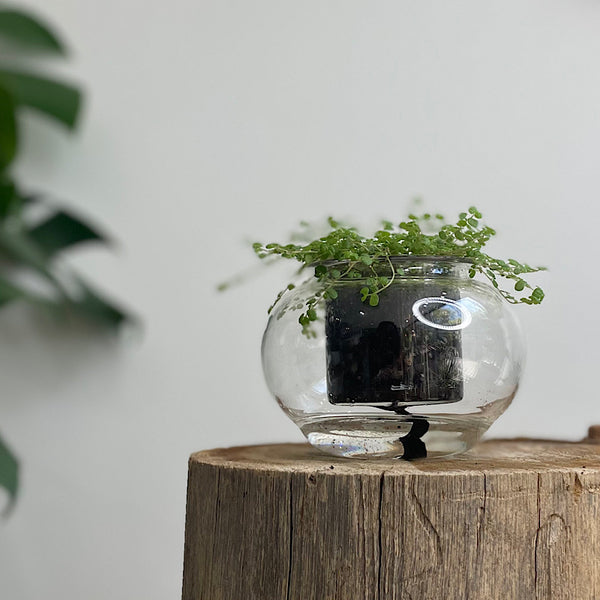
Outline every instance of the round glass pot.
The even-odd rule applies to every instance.
[[[400,256],[376,261],[359,277],[336,282],[333,293],[317,305],[317,320],[311,323],[311,335],[304,334],[297,318],[305,309],[305,301],[323,285],[313,275],[284,294],[271,313],[262,341],[262,362],[267,385],[283,410],[299,427],[312,445],[330,454],[347,457],[395,457],[409,459],[442,456],[463,452],[472,446],[507,407],[516,393],[524,358],[524,347],[520,329],[507,303],[494,287],[469,277],[469,263],[449,257]],[[387,276],[392,282],[380,293],[378,306],[362,301],[361,292],[373,274]],[[348,264],[328,262],[324,266],[344,272]]]

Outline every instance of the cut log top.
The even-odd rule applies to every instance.
[[[358,459],[338,458],[321,453],[307,444],[276,444],[215,449],[198,452],[190,456],[190,464],[198,463],[226,468],[298,473],[328,472],[348,475],[353,474],[391,475],[424,474],[479,473],[569,471],[585,472],[600,469],[600,445],[591,436],[580,442],[526,439],[496,439],[483,442],[468,452],[454,457],[435,459],[420,459],[412,461],[393,459]]]

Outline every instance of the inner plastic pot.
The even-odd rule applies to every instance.
[[[381,294],[379,304],[373,307],[362,301],[357,284],[339,285],[337,298],[327,300],[325,325],[328,399],[331,404],[372,406],[399,414],[409,415],[406,408],[412,406],[453,403],[462,400],[464,392],[462,362],[461,314],[455,302],[461,298],[458,288],[435,282],[408,278],[391,286]],[[406,458],[426,456],[426,447],[420,439],[430,427],[424,417],[413,417],[411,431],[402,439]]]

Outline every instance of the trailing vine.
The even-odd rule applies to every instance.
[[[337,298],[336,288],[341,282],[356,279],[365,280],[359,291],[362,301],[374,307],[379,304],[380,296],[398,277],[405,274],[402,267],[394,266],[391,256],[434,256],[462,258],[469,264],[469,276],[484,275],[509,303],[540,304],[545,296],[541,287],[534,287],[524,278],[528,274],[546,269],[542,267],[534,267],[511,258],[504,260],[492,257],[481,250],[496,233],[494,229],[482,223],[482,213],[474,206],[460,213],[456,223],[448,223],[442,214],[409,214],[408,219],[397,224],[387,220],[381,222],[381,228],[370,237],[363,236],[356,228],[342,224],[330,217],[328,223],[330,231],[317,239],[304,243],[254,243],[253,248],[260,260],[272,257],[297,261],[303,268],[314,268],[314,278],[321,284],[316,292],[304,301],[303,310],[298,319],[305,335],[315,335],[310,326],[317,318],[317,305],[323,300]],[[295,289],[291,282],[278,296],[268,310],[269,314],[288,290]],[[505,281],[512,282],[512,291],[505,290]]]

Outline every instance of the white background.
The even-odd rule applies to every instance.
[[[33,116],[28,122],[18,174],[30,186],[72,203],[104,225],[120,243],[115,254],[87,248],[72,261],[143,317],[147,328],[141,341],[118,343],[62,332],[15,307],[0,313],[0,431],[22,459],[22,489],[15,512],[0,522],[0,597],[12,600],[162,600],[180,596],[187,457],[194,450],[216,446],[300,439],[300,434],[268,396],[260,371],[259,346],[268,305],[288,272],[275,269],[247,285],[218,297],[214,284],[255,262],[245,241],[281,239],[300,220],[335,214],[370,222],[379,217],[401,220],[411,197],[420,193],[431,209],[451,215],[475,203],[500,234],[492,249],[500,255],[548,265],[552,270],[534,280],[546,289],[547,299],[540,308],[517,307],[529,341],[529,359],[521,391],[510,409],[492,429],[491,435],[580,438],[600,416],[597,388],[600,324],[597,247],[600,184],[600,3],[593,0],[382,1],[330,0],[103,0],[34,0],[23,4],[39,10],[66,36],[74,53],[68,67],[51,66],[86,85],[89,95],[81,130],[74,138]]]

